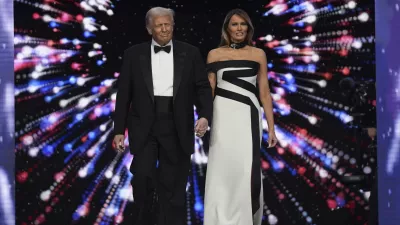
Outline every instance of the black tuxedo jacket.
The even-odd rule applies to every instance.
[[[114,130],[115,134],[123,134],[127,126],[129,133],[129,141],[130,149],[132,154],[139,154],[143,149],[151,128],[155,119],[153,85],[151,61],[151,41],[133,46],[124,51],[122,67],[117,86],[118,87],[117,94],[114,118]],[[174,68],[173,95],[173,106],[174,120],[178,136],[183,149],[188,154],[192,154],[194,150],[194,104],[200,118],[204,116],[211,124],[212,106],[212,93],[204,63],[198,48],[183,42],[173,40]]]

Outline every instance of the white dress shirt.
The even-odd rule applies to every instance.
[[[164,51],[160,51],[157,53],[154,52],[154,45],[161,46],[157,42],[156,43],[153,38],[151,46],[151,58],[152,74],[153,82],[154,96],[168,96],[173,97],[173,88],[174,68],[173,55],[173,51],[172,40],[166,45],[171,45],[171,51],[168,53]]]

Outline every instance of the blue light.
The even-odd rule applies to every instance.
[[[52,97],[50,96],[46,96],[45,99],[46,102],[48,103],[52,101]]]
[[[288,85],[287,87],[290,92],[296,92],[297,90],[296,86],[292,85]]]
[[[93,140],[96,136],[95,132],[89,132],[88,136],[89,138],[89,139]]]
[[[77,121],[81,121],[83,119],[83,115],[80,113],[75,116],[77,117],[75,117]]]
[[[104,115],[108,115],[112,112],[111,111],[108,107],[103,109],[103,113]]]
[[[51,28],[54,28],[58,26],[58,25],[55,21],[51,21],[49,24]]]
[[[71,84],[75,84],[77,79],[74,77],[70,77],[69,81]]]
[[[74,45],[79,45],[80,44],[80,40],[78,39],[74,39],[73,42]]]
[[[301,9],[299,5],[295,5],[293,8],[293,11],[297,13],[297,11],[298,13]]]
[[[195,211],[199,212],[202,211],[203,211],[203,206],[200,202],[196,202],[194,207]]]
[[[92,86],[92,90],[91,88],[92,93],[97,93],[99,91],[99,87],[95,86],[93,88]]]
[[[43,155],[47,156],[47,157],[51,156],[54,152],[54,148],[50,145],[49,145],[45,147],[44,147],[42,151]]]
[[[80,216],[77,212],[74,212],[73,215],[73,219],[74,221],[79,220]]]
[[[66,152],[70,152],[72,149],[72,144],[68,143],[64,145],[64,151]]]
[[[93,35],[93,34],[88,31],[85,31],[83,35],[84,35],[84,37],[88,38],[95,35]]]

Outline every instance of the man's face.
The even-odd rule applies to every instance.
[[[173,21],[171,17],[169,16],[157,16],[159,17],[154,17],[151,22],[150,27],[148,30],[149,32],[152,36],[155,41],[162,46],[165,45],[172,39],[173,35]]]

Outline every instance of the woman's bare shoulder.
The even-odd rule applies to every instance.
[[[223,46],[221,47],[220,47],[213,49],[209,51],[207,59],[207,63],[210,63],[218,61],[221,57],[226,49],[227,48]]]
[[[250,47],[251,55],[250,53],[252,59],[259,62],[260,62],[264,61],[266,57],[266,54],[264,50],[260,48],[253,46]]]

